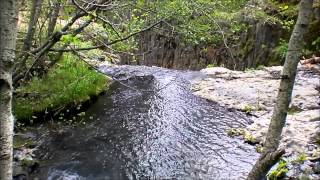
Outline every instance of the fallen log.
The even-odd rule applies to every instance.
[[[302,65],[309,64],[315,64],[320,63],[320,57],[313,56],[312,58],[300,60],[300,62]]]

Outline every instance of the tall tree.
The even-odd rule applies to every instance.
[[[22,53],[18,56],[21,56],[17,59],[20,59],[15,69],[24,70],[26,69],[26,64],[30,54],[26,52],[28,52],[30,51],[33,41],[34,36],[36,31],[36,27],[38,20],[40,16],[40,12],[42,4],[42,0],[32,0],[31,8],[30,13],[29,21],[27,31],[23,42],[23,46],[21,51]]]
[[[32,40],[35,33],[36,27],[37,22],[40,15],[40,11],[42,3],[42,0],[33,0],[32,3],[31,11],[29,20],[27,32],[25,37],[23,46],[22,50],[25,51],[29,51],[31,47],[32,43]]]
[[[17,28],[17,0],[0,0],[0,61],[0,180],[12,180],[12,156],[13,152],[12,148],[13,130],[13,120],[11,104],[12,100],[12,68],[15,56],[15,52]]]
[[[272,117],[268,130],[267,136],[265,142],[264,149],[260,157],[249,174],[247,180],[256,180],[263,179],[272,166],[274,165],[284,152],[283,150],[278,150],[279,145],[280,143],[282,130],[285,124],[288,108],[291,101],[292,92],[295,80],[297,70],[297,66],[299,62],[301,56],[301,52],[303,47],[303,40],[304,36],[307,32],[310,19],[312,14],[312,10],[313,0],[301,0],[299,7],[299,13],[298,18],[291,36],[284,66],[282,72],[280,86],[278,92],[277,100],[275,105]]]
[[[53,6],[50,11],[48,16],[49,16],[48,28],[47,32],[48,30],[48,37],[50,37],[54,31],[56,24],[58,18],[61,5],[61,1],[60,0],[56,0],[52,2],[52,6]]]

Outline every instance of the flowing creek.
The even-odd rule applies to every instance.
[[[114,77],[119,80],[111,84],[107,93],[103,95],[93,104],[88,109],[85,116],[88,120],[85,125],[63,127],[60,134],[48,128],[48,132],[39,148],[41,163],[40,171],[37,175],[38,179],[61,180],[85,179],[92,180],[98,180],[111,179],[115,180],[128,179],[240,179],[246,175],[252,166],[258,155],[253,147],[244,143],[240,140],[228,137],[226,132],[230,128],[244,127],[250,122],[243,114],[226,109],[213,102],[194,96],[190,90],[191,82],[204,76],[199,72],[170,70],[156,67],[132,66],[121,66],[117,67],[101,67],[102,71]]]

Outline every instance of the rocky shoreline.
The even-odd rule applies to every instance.
[[[250,133],[249,137],[250,141],[262,142],[267,130],[271,117],[274,103],[277,93],[280,74],[282,67],[279,66],[275,67],[267,67],[260,70],[233,71],[220,67],[207,68],[200,71],[205,74],[205,78],[199,79],[192,83],[193,94],[212,101],[218,102],[220,105],[247,113],[253,122],[243,131]],[[295,161],[302,154],[306,154],[306,159],[296,164],[292,163],[288,164],[288,168],[287,177],[301,177],[301,174],[305,174],[310,179],[320,179],[320,149],[319,145],[320,129],[320,101],[319,97],[320,83],[320,73],[311,71],[301,66],[300,65],[293,94],[293,99],[288,117],[286,126],[283,132],[283,139],[281,145],[286,147],[286,159]],[[38,170],[39,164],[36,159],[34,152],[41,143],[30,134],[20,134],[22,139],[15,149],[15,179],[27,179],[28,175],[34,173]]]
[[[280,82],[281,66],[264,67],[259,70],[235,71],[220,67],[207,68],[200,71],[207,75],[204,79],[194,82],[192,86],[194,94],[203,98],[214,101],[223,106],[245,112],[251,116],[253,123],[247,127],[245,131],[249,132],[251,139],[257,142],[262,142],[266,134],[271,117],[273,108],[277,94],[278,88]],[[298,156],[302,154],[306,154],[306,163],[311,164],[309,160],[320,159],[319,136],[320,138],[320,100],[319,96],[320,86],[320,71],[312,71],[303,66],[299,65],[291,103],[285,127],[283,131],[281,145],[286,148],[286,156],[290,158]],[[320,160],[315,163],[309,166],[318,166],[315,172],[310,172],[310,174],[319,173]]]

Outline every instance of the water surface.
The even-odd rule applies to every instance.
[[[203,76],[200,72],[194,72],[188,71],[184,72],[154,67],[146,67],[123,66],[119,67],[102,67],[101,70],[110,75],[114,76],[118,80],[111,85],[107,93],[99,98],[87,111],[85,117],[90,120],[85,124],[75,127],[64,127],[59,134],[55,131],[49,132],[48,137],[40,148],[41,156],[44,161],[38,175],[41,179],[60,180],[84,179],[95,180],[113,179],[117,180],[126,179],[239,179],[247,173],[258,156],[253,147],[237,139],[231,138],[226,135],[227,129],[232,128],[243,127],[249,123],[244,115],[226,109],[212,102],[194,96],[190,90],[190,82]]]

